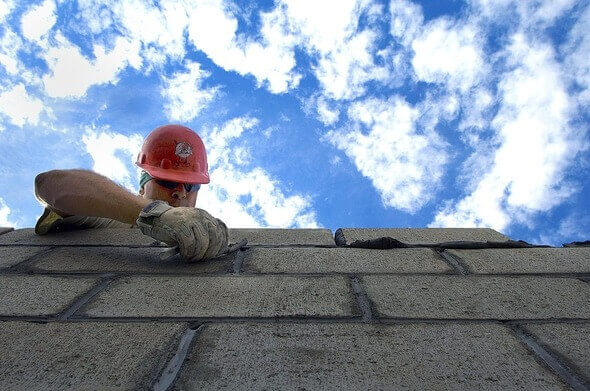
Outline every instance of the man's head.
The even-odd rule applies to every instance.
[[[171,206],[185,206],[194,207],[196,202],[198,189],[201,184],[209,183],[208,165],[205,149],[202,141],[196,133],[187,127],[176,125],[165,125],[154,130],[147,137],[138,156],[136,164],[143,169],[140,184],[140,195],[150,199],[167,201]]]

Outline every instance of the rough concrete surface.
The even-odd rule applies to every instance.
[[[391,237],[405,243],[411,244],[426,243],[436,243],[452,241],[505,241],[510,238],[494,230],[487,228],[425,228],[421,229],[413,228],[376,228],[372,229],[350,228],[346,228],[342,229],[347,245],[357,240],[365,240],[374,239],[382,237]]]
[[[244,271],[259,273],[421,273],[443,273],[453,271],[442,258],[430,249],[404,249],[382,250],[368,250],[349,248],[251,248],[246,253]]]
[[[116,247],[62,247],[41,258],[32,266],[41,270],[49,271],[86,272],[112,272],[135,273],[183,273],[190,275],[204,273],[213,273],[233,270],[233,254],[212,260],[189,263],[185,262],[178,256],[163,261],[158,258],[163,248],[138,248]]]
[[[68,307],[76,298],[89,290],[99,281],[95,278],[73,278],[45,276],[11,275],[0,275],[0,315],[27,315],[31,316],[56,314]]]
[[[245,323],[241,324],[214,324],[207,326],[196,340],[174,388],[180,390],[242,389],[247,390],[277,389],[296,390],[451,390],[498,390],[502,389],[563,390],[568,389],[558,378],[538,364],[535,360],[507,329],[497,324],[411,324],[389,325],[339,324],[266,324]]]
[[[87,229],[75,231],[62,232],[40,236],[35,234],[33,228],[26,228],[13,231],[0,236],[0,245],[13,244],[44,245],[72,245],[76,246],[85,245],[137,246],[164,245],[150,237],[142,234],[139,229],[112,228],[110,229]]]
[[[10,227],[0,227],[0,235],[5,234],[5,233],[10,232],[14,230],[14,228]]]
[[[264,317],[287,316],[351,316],[356,307],[354,299],[349,292],[348,278],[340,276],[312,277],[295,277],[278,276],[213,276],[179,277],[143,277],[125,278],[110,286],[108,290],[99,294],[95,300],[83,311],[85,315],[93,317],[133,317],[137,316],[152,317],[160,316],[169,317]]]
[[[59,323],[39,324],[9,321],[0,323],[0,390],[86,390],[149,389],[158,374],[159,369],[164,367],[164,361],[176,347],[176,338],[187,325],[168,323]]]
[[[0,247],[0,269],[10,267],[22,262],[39,253],[47,250],[47,247],[30,247],[16,246],[14,247]]]
[[[453,250],[447,250],[452,254],[460,257],[473,273],[590,273],[590,248],[578,247],[580,248],[534,248],[510,249]]]
[[[451,319],[456,318],[479,319],[536,319],[559,318],[590,318],[590,285],[575,278],[523,277],[491,277],[443,275],[439,276],[366,276],[361,279],[368,294],[375,304],[378,312],[388,317],[428,318]]]
[[[542,344],[546,345],[551,349],[567,360],[567,364],[572,367],[578,374],[584,376],[586,381],[590,384],[590,322],[586,323],[558,323],[536,324],[524,324],[525,328],[533,334]]]
[[[302,244],[315,245],[335,245],[332,233],[327,229],[241,229],[235,228],[229,230],[229,239],[230,243],[236,243],[244,238],[248,239],[248,245],[260,245],[258,244],[275,245]]]

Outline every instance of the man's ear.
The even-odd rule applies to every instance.
[[[145,188],[143,187],[142,186],[139,190],[139,195],[143,196],[145,193]]]

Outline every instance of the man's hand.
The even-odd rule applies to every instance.
[[[212,258],[226,251],[228,247],[228,233],[226,225],[220,220],[212,216],[204,210],[190,207],[172,207],[162,201],[155,201],[142,210],[137,221],[137,225],[144,234],[173,246],[178,246],[181,256],[188,261],[194,261]]]

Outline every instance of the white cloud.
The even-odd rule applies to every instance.
[[[162,95],[165,99],[164,108],[169,119],[175,121],[189,121],[196,117],[217,95],[219,87],[205,88],[201,88],[202,80],[210,76],[211,73],[201,70],[199,63],[189,61],[185,64],[189,72],[178,72],[173,74],[170,78],[164,77],[165,86],[161,90]]]
[[[19,63],[16,54],[20,49],[22,45],[22,41],[16,33],[6,27],[0,40],[0,62],[11,76],[16,76],[19,72]]]
[[[39,115],[44,109],[42,101],[29,95],[26,90],[24,85],[22,83],[14,86],[12,89],[6,90],[0,93],[0,112],[8,116],[11,122],[16,125],[21,127],[26,123],[37,125],[39,122]]]
[[[411,106],[400,97],[393,97],[386,101],[370,99],[352,104],[347,115],[354,121],[357,129],[350,131],[331,131],[325,136],[328,141],[346,153],[354,162],[360,172],[371,180],[375,188],[379,191],[384,204],[413,214],[426,204],[432,197],[440,184],[444,166],[448,159],[444,143],[433,131],[426,128],[421,131],[417,128],[419,111]],[[361,132],[360,127],[368,128],[368,134]]]
[[[311,207],[311,202],[308,197],[297,195],[286,196],[281,189],[280,183],[272,177],[261,167],[248,168],[243,165],[248,161],[239,157],[245,153],[243,145],[235,145],[235,141],[239,139],[243,132],[252,129],[259,122],[251,118],[237,118],[227,122],[222,128],[215,128],[204,135],[203,139],[206,146],[210,167],[211,183],[201,188],[198,198],[197,206],[203,208],[224,221],[231,227],[318,227],[315,214]],[[237,154],[238,158],[234,157],[236,151],[242,151]]]
[[[33,6],[22,16],[21,23],[21,27],[23,35],[28,40],[40,42],[42,37],[47,34],[49,30],[53,27],[56,21],[56,15],[55,13],[56,9],[54,0],[45,0],[42,4]]]
[[[570,82],[580,88],[580,92],[575,93],[579,104],[583,111],[590,103],[590,63],[588,60],[590,53],[590,39],[588,32],[590,29],[590,4],[581,13],[578,19],[570,31],[567,41],[562,50],[566,57],[564,62],[565,68],[565,75],[570,78]]]
[[[46,92],[50,97],[73,98],[84,96],[89,88],[96,84],[117,83],[119,74],[128,64],[137,69],[141,66],[141,59],[138,54],[139,48],[136,43],[122,37],[118,37],[114,40],[112,50],[107,51],[104,46],[94,44],[93,48],[95,59],[89,60],[81,53],[80,48],[69,42],[60,32],[56,36],[57,46],[50,47],[43,55],[51,72],[42,77]]]
[[[559,204],[576,191],[575,187],[564,179],[565,172],[571,165],[575,156],[584,148],[584,133],[570,126],[573,105],[562,77],[563,71],[555,60],[553,51],[550,45],[528,42],[523,35],[517,34],[504,54],[510,70],[503,75],[498,87],[501,98],[501,106],[492,123],[493,129],[497,131],[496,140],[499,146],[491,153],[492,157],[487,171],[480,179],[473,192],[454,204],[450,203],[438,212],[431,226],[489,226],[502,231],[514,220],[524,223],[535,212],[548,210]],[[474,177],[481,173],[472,173]]]
[[[129,136],[107,130],[97,131],[91,128],[87,128],[85,133],[82,137],[82,142],[88,154],[90,154],[93,160],[93,171],[97,172],[117,182],[133,192],[138,192],[138,169],[134,164],[143,142],[143,137],[138,134],[133,134]],[[125,157],[123,160],[121,156]]]
[[[482,56],[481,44],[477,37],[478,30],[473,26],[466,25],[458,26],[453,25],[448,19],[440,18],[424,26],[423,30],[412,43],[412,48],[415,54],[412,60],[412,64],[418,79],[428,82],[445,84],[452,89],[458,88],[464,92],[479,81],[483,72],[484,63]]]
[[[424,20],[421,7],[409,0],[398,0],[394,1],[391,1],[389,10],[391,15],[391,35],[396,38],[401,45],[405,47],[409,47],[414,38],[420,33],[422,26]]]
[[[317,63],[313,70],[323,89],[325,95],[332,99],[352,99],[363,95],[366,91],[366,83],[372,81],[387,82],[390,78],[390,72],[387,66],[378,65],[374,57],[377,53],[376,40],[380,37],[377,28],[368,27],[358,32],[360,18],[364,15],[369,23],[383,17],[381,7],[369,0],[332,0],[319,2],[310,0],[283,0],[278,7],[284,6],[290,30],[294,32],[312,57],[317,56]]]
[[[3,23],[6,18],[12,11],[14,7],[14,1],[10,0],[4,0],[0,2],[0,23]]]
[[[229,71],[235,71],[242,75],[250,74],[254,76],[259,84],[267,82],[269,90],[274,93],[282,93],[298,85],[301,76],[292,70],[295,66],[294,47],[295,42],[293,36],[284,30],[284,15],[278,8],[273,11],[260,14],[262,22],[259,42],[237,33],[238,22],[221,0],[208,0],[199,2],[187,10],[190,20],[188,28],[188,35],[191,42],[219,66]]]
[[[3,227],[10,227],[17,228],[17,224],[12,220],[8,217],[11,213],[11,209],[9,207],[1,197],[0,198],[0,226]]]
[[[330,107],[330,105],[324,97],[320,96],[317,101],[313,100],[311,101],[315,101],[314,106],[317,110],[318,118],[323,124],[327,126],[335,123],[339,120],[340,112],[338,108],[334,107]]]

